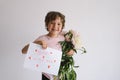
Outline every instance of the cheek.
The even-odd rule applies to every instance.
[[[52,28],[49,24],[47,28],[49,30],[51,30]]]
[[[62,27],[59,27],[60,32],[62,29]]]
[[[62,29],[62,26],[58,26],[58,29]]]

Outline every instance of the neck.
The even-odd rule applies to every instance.
[[[58,34],[52,34],[48,33],[48,37],[49,36],[53,38],[58,37]]]

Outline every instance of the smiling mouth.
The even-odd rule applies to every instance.
[[[59,31],[57,30],[51,29],[53,30],[51,31]]]

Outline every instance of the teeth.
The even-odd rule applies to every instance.
[[[59,31],[57,30],[51,30],[54,31]]]

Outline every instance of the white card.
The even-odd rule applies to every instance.
[[[55,75],[58,75],[60,65],[62,54],[62,52],[51,48],[47,47],[47,49],[44,49],[41,47],[42,46],[34,43],[30,43],[27,54],[25,59],[24,66],[24,67],[29,69],[38,71],[47,73]]]

